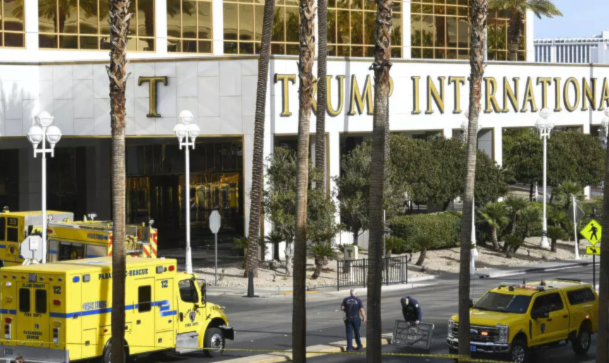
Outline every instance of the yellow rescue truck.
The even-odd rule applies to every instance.
[[[111,221],[83,220],[85,221],[70,221],[50,222],[48,228],[48,238],[49,242],[48,257],[49,262],[99,257],[112,256],[112,250],[113,238]],[[158,231],[150,226],[143,225],[126,225],[126,254],[133,257],[144,257],[148,258],[157,256],[157,243]]]
[[[103,362],[110,363],[111,339],[112,279],[111,257],[34,265],[7,267],[1,270],[2,282],[0,289],[2,304],[0,315],[4,333],[0,342],[0,360],[14,359],[21,355],[29,361],[64,362],[101,357]],[[175,259],[147,259],[127,257],[126,273],[125,356],[133,356],[168,350],[187,352],[204,348],[207,355],[218,356],[224,351],[225,339],[234,339],[234,331],[229,325],[223,308],[207,301],[204,282],[200,287],[193,274],[178,273]]]
[[[0,215],[0,267],[7,266],[21,265],[24,260],[20,253],[21,244],[27,237],[36,234],[41,235],[42,215],[41,211],[11,212],[6,207]],[[51,216],[52,220],[59,221],[66,219],[73,219],[73,213],[69,212],[51,211],[47,211],[47,216]]]

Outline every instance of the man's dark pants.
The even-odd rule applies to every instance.
[[[347,349],[348,351],[353,349],[352,341],[353,337],[353,333],[355,333],[355,338],[358,348],[362,348],[360,337],[360,333],[361,319],[358,317],[354,318],[349,318],[345,320],[347,340]]]

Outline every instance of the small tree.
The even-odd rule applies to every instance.
[[[530,202],[526,199],[513,196],[508,196],[505,200],[505,204],[507,208],[508,212],[509,224],[508,229],[510,235],[514,235],[518,227],[522,210],[528,206]],[[509,243],[504,243],[503,251],[507,252],[509,248]]]
[[[414,248],[420,252],[420,255],[416,263],[417,266],[422,266],[426,258],[426,254],[429,249],[434,246],[436,240],[434,236],[427,231],[419,230],[421,231],[416,231],[412,237],[412,244]]]
[[[506,257],[511,258],[513,253],[521,246],[524,244],[524,240],[521,236],[512,234],[504,237],[504,242],[507,247],[505,250],[506,256]]]
[[[566,211],[570,208],[572,201],[573,196],[580,201],[585,199],[585,195],[582,193],[583,189],[578,183],[569,181],[563,181],[560,185],[553,189],[552,193],[552,197],[556,198],[557,202],[562,203],[562,209]]]
[[[493,202],[483,207],[478,213],[491,228],[492,230],[492,240],[494,250],[499,250],[498,237],[498,230],[502,228],[509,222],[507,215],[507,210],[505,204],[500,202]]]
[[[297,167],[296,156],[292,151],[282,148],[276,148],[274,154],[268,157],[266,170],[267,182],[267,187],[264,193],[264,203],[265,217],[273,224],[274,238],[281,238],[286,244],[285,254],[286,260],[286,271],[288,275],[292,274],[293,243],[295,238],[296,194],[296,173]],[[335,222],[335,207],[331,200],[327,198],[323,189],[314,189],[307,192],[307,224],[308,238],[316,242],[327,241],[337,233],[338,228]],[[309,188],[312,183],[321,181],[322,174],[310,164],[309,177]]]
[[[566,233],[565,232],[561,227],[557,226],[549,226],[547,230],[547,237],[550,238],[551,242],[551,252],[557,252],[557,240],[565,238]]]
[[[322,242],[316,242],[309,247],[309,252],[313,254],[314,258],[315,266],[315,270],[312,276],[312,279],[317,279],[321,274],[323,267],[327,265],[330,259],[336,258],[336,253],[332,248],[330,244]]]

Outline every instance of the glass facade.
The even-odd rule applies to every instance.
[[[159,230],[159,240],[163,240],[163,248],[173,243],[181,243],[185,240],[183,234],[186,221],[186,207],[191,209],[191,226],[195,245],[198,236],[209,235],[209,215],[214,210],[218,210],[222,217],[222,231],[235,234],[242,234],[244,226],[242,185],[243,181],[243,152],[241,139],[224,138],[218,139],[205,138],[197,140],[195,149],[190,151],[190,187],[187,194],[185,190],[184,150],[180,150],[174,139],[140,140],[128,140],[126,165],[127,173],[127,222],[139,224],[154,219],[155,225]]]
[[[168,48],[168,52],[201,53],[211,54],[213,49],[212,22],[212,1],[208,0],[167,0]]]
[[[469,9],[468,0],[412,0],[411,9],[411,34],[412,58],[435,59],[469,59],[470,36]],[[508,13],[491,13],[488,18],[488,60],[507,60],[507,37]],[[525,36],[523,36],[520,47],[519,60],[525,60]]]
[[[374,34],[376,15],[376,3],[368,0],[328,0],[328,55],[334,56],[369,57],[373,57],[375,32]],[[394,2],[393,14],[392,49],[392,57],[402,58],[402,23],[401,2]]]
[[[259,52],[262,35],[264,0],[224,0],[224,54],[254,54]],[[274,17],[272,35],[272,46],[271,53],[276,54],[284,54],[299,55],[298,41],[299,27],[299,15],[298,0],[277,0]]]
[[[0,30],[0,47],[13,48],[21,48],[25,47],[24,4],[24,0],[2,0]]]
[[[43,49],[66,49],[97,50],[110,49],[109,36],[110,30],[108,10],[109,6],[107,0],[72,0],[68,1],[56,0],[39,0],[39,46]],[[131,0],[129,11],[134,14],[131,19],[128,46],[128,51],[155,51],[155,43],[154,0]]]
[[[508,60],[508,48],[507,50],[508,38],[507,33],[509,21],[509,12],[505,11],[492,14],[489,15],[488,20],[488,60]],[[519,46],[518,61],[526,61],[526,31],[524,31]]]

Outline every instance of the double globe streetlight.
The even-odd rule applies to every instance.
[[[473,275],[475,274],[475,257],[479,254],[476,247],[475,226],[475,209],[474,198],[472,198],[472,216],[471,239],[471,243],[474,247],[471,249],[470,262],[470,274]],[[461,127],[463,134],[463,141],[467,143],[469,128],[469,112],[467,109],[464,113],[465,119],[461,125]],[[482,128],[482,124],[478,123],[477,127],[476,136]]]
[[[542,231],[542,236],[541,247],[546,249],[550,248],[547,237],[547,161],[547,139],[550,137],[552,129],[554,128],[554,124],[548,120],[552,112],[547,108],[543,108],[539,113],[541,118],[537,120],[536,127],[540,136],[543,140],[543,208]]]
[[[189,148],[195,149],[195,141],[200,133],[200,129],[198,125],[191,123],[194,117],[192,112],[186,110],[180,111],[179,121],[175,126],[173,130],[178,141],[180,150],[185,146],[185,197],[184,199],[186,203],[186,273],[192,273],[192,259],[190,241],[190,169]]]
[[[34,149],[34,159],[38,154],[42,154],[42,183],[41,181],[42,192],[42,263],[46,263],[47,235],[47,222],[46,199],[46,154],[50,154],[54,158],[54,149],[56,145],[60,140],[62,136],[60,129],[56,126],[52,126],[54,118],[48,112],[44,111],[34,118],[34,124],[28,132],[27,136]],[[47,149],[47,140],[51,147]],[[42,143],[41,149],[37,147]]]

